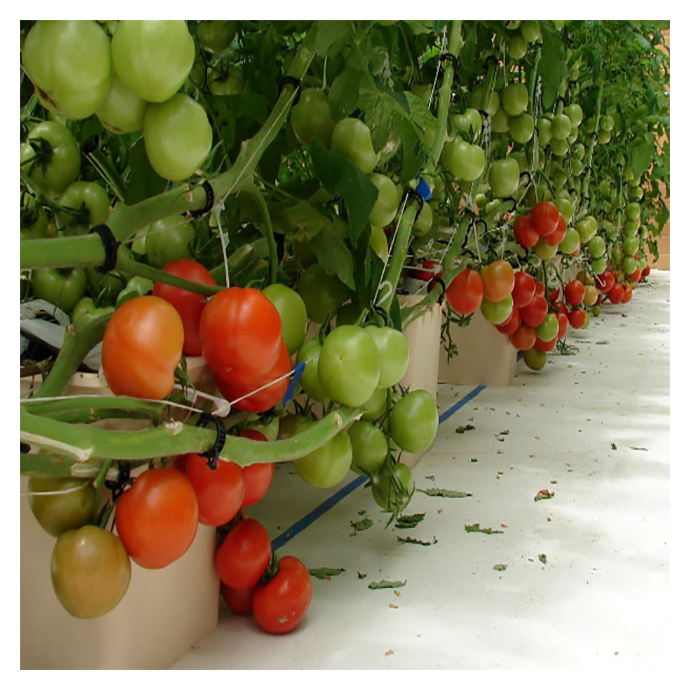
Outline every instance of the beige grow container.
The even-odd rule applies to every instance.
[[[22,669],[163,669],[169,666],[217,626],[219,605],[219,581],[214,568],[215,528],[199,525],[196,537],[188,552],[180,559],[166,568],[158,570],[146,570],[132,563],[132,578],[127,594],[114,610],[99,619],[82,620],[71,617],[62,607],[53,591],[50,574],[50,562],[55,539],[43,531],[31,512],[27,497],[22,496],[20,514],[21,549],[20,568],[21,585],[20,604],[20,664]],[[96,374],[76,374],[65,393],[74,395],[106,395],[110,392]],[[188,358],[188,373],[200,388],[210,374],[202,358]],[[104,420],[99,426],[117,430],[131,429],[142,423],[138,420]],[[30,378],[21,381],[22,394],[32,385]],[[27,479],[21,478],[22,492],[26,491]]]

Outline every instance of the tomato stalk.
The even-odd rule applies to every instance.
[[[96,494],[93,507],[92,516],[92,524],[97,525],[99,524],[98,517],[100,510],[100,501],[103,485],[106,479],[107,473],[113,463],[112,459],[103,463],[95,482]]]
[[[86,156],[95,169],[96,169],[117,197],[121,203],[124,199],[126,189],[125,185],[120,176],[100,150],[96,149],[86,154]]]
[[[413,225],[415,221],[418,208],[416,203],[409,203],[405,208],[400,221],[390,261],[379,287],[379,293],[384,291],[384,298],[379,301],[378,305],[388,312],[396,295],[396,290],[408,249]]]
[[[260,191],[254,185],[250,185],[242,190],[251,196],[258,207],[264,228],[264,234],[268,242],[269,258],[269,284],[273,284],[277,282],[279,260],[277,246],[272,223],[268,207],[264,198]]]
[[[81,397],[71,396],[55,399],[32,398],[29,407],[32,413],[65,422],[74,423],[91,423],[105,419],[114,418],[147,419],[155,424],[163,422],[167,413],[167,408],[161,404],[122,396],[94,396],[90,395]]]
[[[597,92],[596,109],[594,133],[589,144],[587,155],[586,173],[582,188],[581,198],[583,199],[587,197],[589,193],[589,187],[592,167],[592,162],[597,134],[599,127],[603,94],[603,82],[601,82]],[[578,218],[582,217],[586,210],[581,207],[578,212]]]

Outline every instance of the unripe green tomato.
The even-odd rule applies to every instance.
[[[35,298],[46,300],[66,313],[70,313],[85,293],[87,284],[86,274],[83,268],[62,269],[50,268],[37,268],[32,270],[31,277],[32,290]]]
[[[478,209],[482,210],[487,207],[487,199],[486,194],[482,193],[478,193],[474,198],[474,202]]]
[[[629,203],[626,207],[626,215],[629,221],[633,221],[639,219],[641,212],[641,208],[639,203]]]
[[[489,114],[493,118],[499,110],[501,103],[500,96],[496,91],[492,91],[490,95],[485,96],[484,91],[482,86],[478,86],[473,90],[471,97],[471,106],[479,111],[483,110]]]
[[[336,123],[331,140],[331,149],[343,155],[353,162],[364,174],[370,174],[379,162],[379,156],[374,151],[369,127],[363,121],[353,118],[346,118]]]
[[[557,30],[561,30],[565,25],[565,21],[563,20],[552,20],[554,25]]]
[[[417,390],[406,395],[395,404],[391,412],[390,425],[391,436],[395,444],[401,449],[410,453],[417,453],[422,452],[428,448],[435,438],[439,423],[436,405],[433,397],[426,390]],[[414,433],[410,426],[414,423]]]
[[[639,231],[639,219],[635,221],[627,221],[624,226],[624,234],[628,237],[632,237],[637,235]]]
[[[583,172],[585,167],[583,161],[576,159],[571,159],[571,171],[574,176],[579,177]]]
[[[596,130],[596,123],[594,117],[589,117],[584,122],[584,129],[587,134],[593,134]]]
[[[641,239],[642,240],[646,240],[649,232],[648,227],[645,225],[641,225],[639,229],[639,235]]]
[[[628,196],[630,199],[638,201],[642,199],[643,195],[643,191],[641,187],[637,186],[632,186],[628,192]]]
[[[510,121],[509,117],[504,109],[500,108],[497,112],[491,119],[491,127],[494,132],[499,133],[504,133],[509,131],[510,127]]]
[[[545,146],[551,142],[552,138],[552,130],[551,121],[545,118],[539,118],[537,122],[537,128],[539,139],[540,145]]]
[[[191,252],[190,245],[196,237],[194,227],[181,216],[170,216],[151,225],[146,237],[146,252],[149,263],[156,268],[162,268],[172,261],[191,258]]]
[[[551,131],[554,139],[562,140],[566,140],[568,136],[571,132],[572,126],[571,122],[567,115],[563,114],[553,116],[551,124]]]
[[[91,116],[103,103],[110,89],[111,71],[111,59],[110,42],[104,30],[94,21],[43,20],[36,23],[29,32],[24,42],[22,53],[22,66],[35,86],[38,99],[45,107],[70,119],[80,120]]]
[[[572,219],[573,215],[573,205],[569,198],[558,197],[553,201],[559,211],[563,216],[566,222],[566,223],[570,223]]]
[[[559,324],[557,317],[553,314],[547,314],[543,321],[535,330],[537,337],[544,342],[549,342],[557,336]]]
[[[637,252],[639,248],[639,239],[636,235],[632,237],[626,237],[623,242],[623,249],[624,253],[628,256],[634,256]]]
[[[578,136],[579,132],[578,128],[573,127],[570,133],[567,138],[568,143],[572,146],[578,140]]]
[[[616,244],[611,251],[611,256],[612,260],[616,265],[620,266],[623,260],[623,250],[621,244]]]
[[[512,158],[517,161],[519,166],[520,172],[527,170],[529,165],[525,151],[519,151],[513,150],[507,157]]]
[[[598,188],[600,194],[605,196],[609,195],[611,191],[611,187],[610,182],[607,178],[600,181]]]
[[[393,220],[397,212],[399,200],[396,186],[391,179],[384,175],[376,173],[369,176],[371,181],[378,190],[378,197],[370,214],[369,220],[372,225],[381,227],[390,224]]]
[[[492,163],[489,170],[489,183],[494,195],[498,198],[504,198],[508,197],[515,192],[519,183],[520,170],[517,161],[511,158],[507,158],[502,160],[497,160]]]
[[[280,419],[277,440],[285,440],[293,437],[301,426],[309,422],[309,418],[296,414],[288,414]]]
[[[113,71],[110,89],[105,100],[96,111],[96,115],[105,128],[117,134],[137,132],[143,128],[148,103],[139,97],[135,92],[124,85]]]
[[[618,230],[614,224],[609,221],[602,224],[606,234],[606,237],[610,240],[615,240],[618,235]]]
[[[59,198],[59,203],[66,208],[76,210],[80,209],[86,212],[86,218],[80,223],[76,217],[66,214],[59,214],[56,218],[59,230],[66,230],[68,235],[82,235],[87,233],[90,228],[105,223],[108,219],[110,202],[107,191],[96,182],[88,182],[78,181],[71,184]]]
[[[597,317],[600,315],[601,311],[601,309],[599,305],[595,305],[592,309],[592,312],[593,316]]]
[[[582,109],[578,103],[574,103],[569,105],[564,109],[564,113],[570,120],[573,128],[577,128],[582,123],[583,117],[583,113]]]
[[[154,170],[164,179],[178,181],[188,178],[203,164],[211,149],[213,134],[206,112],[202,106],[187,95],[179,93],[164,103],[154,103],[148,106],[144,122],[144,141],[148,158]]]
[[[511,117],[515,117],[525,112],[529,102],[529,95],[526,87],[521,83],[512,83],[503,89],[501,96],[501,101],[504,111]]]
[[[566,171],[561,170],[557,170],[559,171],[553,173],[553,183],[555,187],[559,190],[564,188],[567,183],[568,179]]]
[[[559,247],[558,245],[551,245],[546,242],[543,237],[540,237],[537,243],[534,247],[534,251],[537,256],[544,261],[552,260],[558,251]]]
[[[599,258],[603,256],[606,250],[606,243],[604,239],[599,236],[594,236],[587,244],[588,251],[591,257],[595,259]]]
[[[609,131],[600,131],[598,137],[598,143],[601,144],[608,144],[611,139],[611,132]]]
[[[601,275],[607,268],[607,261],[605,257],[602,257],[597,259],[593,259],[590,264],[593,272],[596,275]]]
[[[514,30],[519,28],[521,24],[521,20],[509,20],[506,25],[507,30]]]
[[[300,477],[310,486],[321,489],[330,488],[341,482],[349,471],[352,461],[352,449],[349,436],[345,431],[341,431],[323,446],[294,462],[294,467]],[[306,422],[297,429],[296,436],[315,426],[318,422]]]
[[[482,117],[478,110],[474,108],[467,108],[463,114],[458,114],[451,116],[451,123],[457,130],[466,134],[474,140],[481,131],[482,127]]]
[[[163,103],[170,100],[176,94],[187,78],[194,64],[195,52],[194,41],[187,28],[186,22],[182,20],[148,20],[144,21],[126,20],[119,23],[111,44],[113,65],[118,76],[125,85],[136,92],[144,100],[155,103]]]
[[[46,121],[38,123],[30,132],[28,140],[20,148],[20,163],[23,170],[39,188],[43,192],[53,195],[62,193],[79,175],[81,158],[79,146],[71,132],[63,125],[58,122]],[[25,163],[29,158],[34,158],[36,154],[43,146],[40,140],[46,140],[50,151],[48,159],[45,163],[36,161]]]
[[[570,70],[569,75],[570,81],[576,82],[579,78],[580,74],[580,70],[578,66],[573,66]]]
[[[634,273],[637,268],[637,261],[631,256],[627,256],[623,259],[622,266],[624,271],[626,275],[630,275],[630,274]]]
[[[381,417],[385,411],[387,398],[387,389],[380,388],[382,389],[376,389],[367,402],[365,402],[363,406],[365,411],[362,417],[363,420],[370,421],[374,421]]]
[[[557,193],[555,198],[560,199],[565,199],[572,202],[572,198],[570,192],[566,189],[562,189],[557,191]]]
[[[433,223],[433,212],[430,205],[425,200],[424,202],[421,211],[412,228],[413,233],[417,236],[424,236],[430,231]]]
[[[414,485],[410,468],[399,462],[391,470],[385,467],[372,479],[372,494],[376,502],[384,511],[399,513],[403,511],[408,504],[414,490]],[[397,492],[393,489],[394,485],[402,488]]]
[[[209,20],[205,21],[200,21],[197,32],[197,36],[203,47],[212,52],[217,53],[221,53],[228,49],[235,36],[237,27],[235,20]]]
[[[643,270],[647,265],[647,257],[642,253],[639,258],[637,262],[637,267],[641,270]]]
[[[599,126],[600,130],[611,132],[614,127],[614,121],[612,116],[608,115],[603,115],[600,119]]]
[[[226,96],[240,94],[244,92],[246,85],[242,69],[236,65],[230,64],[225,66],[219,71],[213,71],[209,70],[208,84],[210,92],[215,96]]]
[[[580,247],[580,236],[574,228],[568,228],[565,235],[558,248],[562,254],[570,255],[577,252]]]
[[[302,345],[307,332],[307,317],[306,308],[302,299],[296,291],[285,285],[276,283],[266,287],[263,291],[264,295],[271,301],[276,308],[281,318],[282,328],[282,337],[290,355],[294,354]]]
[[[392,328],[371,325],[365,327],[364,331],[371,336],[375,343],[379,354],[380,372],[378,388],[389,388],[400,382],[407,370],[409,362],[409,346],[406,338],[401,332]]]
[[[586,153],[584,145],[582,143],[578,143],[578,144],[572,147],[571,152],[572,157],[578,160],[582,161]]]
[[[552,151],[555,156],[562,157],[567,153],[569,149],[569,145],[566,139],[557,139],[555,138],[551,140],[550,145]]]
[[[503,300],[499,302],[494,302],[484,299],[480,307],[482,314],[488,322],[495,325],[503,323],[511,316],[513,305],[513,299],[511,294]]]
[[[302,389],[311,399],[321,402],[325,400],[326,396],[321,386],[318,374],[318,368],[320,355],[322,347],[318,337],[305,342],[300,348],[298,354],[296,363],[299,364],[306,362],[305,368],[299,380]]]
[[[592,216],[587,216],[576,224],[575,228],[579,234],[582,243],[585,244],[589,242],[593,238],[597,231],[597,220]]]
[[[354,423],[347,432],[349,436],[352,448],[352,458],[351,469],[359,475],[373,475],[380,467],[388,455],[388,446],[385,434],[377,427],[370,422],[361,420]]]
[[[444,165],[456,179],[467,181],[473,181],[479,178],[483,173],[485,166],[485,154],[483,149],[479,146],[468,143],[458,138],[446,143],[444,147],[443,156]]]
[[[527,49],[527,43],[521,34],[514,34],[509,40],[507,46],[507,51],[510,57],[514,60],[520,60],[526,55]]]
[[[528,113],[523,113],[515,117],[511,118],[509,124],[511,136],[515,142],[522,144],[529,142],[532,138],[534,130],[534,119]]]
[[[486,210],[487,214],[490,214],[494,212],[501,204],[501,200],[499,199],[491,199],[486,206]]]
[[[528,43],[532,43],[541,38],[541,32],[539,22],[531,20],[525,21],[523,20],[519,28],[521,34]]]
[[[47,477],[30,477],[28,481],[29,505],[33,514],[43,529],[53,537],[58,537],[65,532],[72,529],[77,529],[90,522],[96,495],[96,491],[92,484],[89,480],[69,478]],[[65,494],[49,495],[49,492],[63,491],[83,487]]]
[[[532,348],[524,352],[523,361],[531,370],[538,371],[543,369],[547,361],[547,353],[536,349],[537,348]]]
[[[369,245],[376,254],[381,260],[382,262],[386,263],[388,256],[389,247],[387,238],[383,228],[376,226],[371,226],[371,233],[369,239]]]
[[[308,146],[312,144],[314,138],[318,138],[326,148],[330,147],[335,124],[331,115],[328,99],[323,92],[315,88],[309,88],[302,92],[299,102],[291,109],[290,121],[293,129],[298,139]]]

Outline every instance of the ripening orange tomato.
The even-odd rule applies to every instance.
[[[506,260],[498,260],[482,268],[481,273],[481,277],[484,284],[484,298],[491,302],[500,302],[511,295],[514,285],[514,274],[512,266]]]

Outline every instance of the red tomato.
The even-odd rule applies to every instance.
[[[642,271],[641,273],[642,277],[646,277],[650,275],[651,269],[650,265],[646,265]]]
[[[539,239],[539,234],[531,224],[529,216],[521,216],[515,220],[513,231],[516,241],[525,248],[531,248],[535,246]]]
[[[535,280],[530,274],[520,271],[515,274],[515,282],[512,293],[514,307],[521,308],[528,305],[534,297],[536,288]]]
[[[417,268],[412,271],[412,276],[414,279],[426,282],[430,281],[435,275],[442,276],[442,271],[435,261],[431,260],[423,260],[422,265],[425,270]]]
[[[264,585],[258,585],[254,591],[252,603],[254,617],[261,628],[268,633],[279,634],[291,632],[302,620],[310,604],[312,597],[312,585],[309,573],[305,566],[296,558],[290,556],[286,556],[281,559],[279,572],[271,581]]]
[[[229,608],[237,615],[244,616],[252,612],[252,603],[253,589],[233,589],[221,582],[220,589],[222,596]]]
[[[274,473],[275,463],[257,463],[252,465],[242,468],[245,490],[245,494],[242,506],[245,507],[254,504],[264,497],[271,483]],[[240,436],[257,441],[263,442],[267,441],[266,437],[260,432],[252,429],[245,429],[240,432]]]
[[[161,283],[156,283],[153,290],[153,295],[162,298],[173,306],[181,317],[184,329],[184,340],[183,351],[186,356],[197,356],[201,354],[201,344],[199,336],[199,326],[202,313],[207,301],[207,297],[175,287]],[[162,271],[197,283],[208,285],[217,285],[209,272],[198,262],[186,259],[181,259],[167,264]]]
[[[611,288],[608,293],[608,298],[612,304],[617,304],[621,303],[625,293],[623,286],[619,283],[615,283]]]
[[[484,295],[484,284],[479,273],[471,269],[466,268],[456,276],[447,288],[446,295],[448,301],[453,310],[462,315],[468,316],[474,313],[481,305]]]
[[[116,311],[107,326],[102,347],[102,362],[105,378],[114,394],[140,398],[163,399],[173,390],[175,379],[174,371],[181,361],[184,336],[183,322],[175,309],[166,301],[154,296],[146,296],[128,300]]]
[[[542,201],[533,206],[530,215],[531,224],[539,235],[545,237],[551,234],[557,230],[560,213],[554,203],[550,201]]]
[[[601,275],[595,276],[595,283],[596,287],[604,293],[608,293],[615,283],[615,277],[612,271],[606,269]]]
[[[549,291],[549,300],[552,304],[556,305],[555,304],[558,300],[560,296],[560,288],[557,287]]]
[[[551,246],[558,246],[564,238],[567,232],[567,225],[563,216],[559,213],[557,226],[555,231],[544,237],[544,241]]]
[[[642,272],[638,267],[633,273],[628,276],[628,278],[631,282],[635,284],[639,282],[642,276]]]
[[[561,301],[557,301],[553,303],[553,308],[556,314],[563,314],[567,316],[568,311],[569,311],[565,304]]]
[[[582,282],[576,279],[569,282],[565,287],[565,298],[568,303],[573,306],[579,306],[582,302],[584,298],[584,286]]]
[[[534,347],[538,350],[542,352],[548,352],[552,351],[555,347],[558,339],[558,337],[554,338],[550,341],[546,342],[541,340],[537,337],[535,341]]]
[[[630,283],[626,283],[623,285],[624,291],[623,297],[620,303],[625,303],[629,302],[632,298],[633,294],[633,287]]]
[[[495,326],[498,331],[507,335],[511,335],[519,328],[521,321],[519,309],[515,306],[514,306],[510,317],[503,323]]]
[[[274,366],[263,377],[248,383],[237,379],[231,375],[226,378],[217,375],[216,383],[223,396],[230,401],[245,397],[233,405],[237,409],[253,413],[265,412],[283,400],[291,379],[287,376],[293,368],[287,348],[281,340],[281,347],[279,357]],[[247,397],[253,391],[257,391]],[[274,384],[268,385],[275,380]]]
[[[581,309],[573,309],[568,315],[569,325],[575,329],[580,329],[584,324],[586,320],[586,314],[585,310]]]
[[[200,325],[200,336],[203,356],[216,375],[226,378],[231,375],[245,381],[258,380],[269,372],[278,361],[283,346],[281,317],[272,302],[258,289],[232,287],[219,292],[210,299],[202,314]]]
[[[569,323],[567,313],[558,313],[557,318],[559,326],[558,330],[557,339],[562,339],[565,335],[567,331]]]
[[[171,468],[149,469],[137,477],[132,487],[123,493],[116,504],[115,523],[118,533],[128,553],[139,566],[149,569],[157,569],[165,567],[185,554],[193,542],[197,531],[199,512],[195,492],[189,480],[179,472]]]
[[[515,333],[509,336],[511,342],[514,348],[518,350],[523,350],[523,351],[531,349],[536,341],[536,334],[534,328],[530,327],[523,323],[519,327]]]
[[[205,457],[195,454],[188,454],[186,475],[193,487],[196,495],[199,508],[199,520],[201,524],[217,527],[228,523],[237,513],[243,504],[245,490],[241,468],[235,463],[219,460],[215,470],[210,468]]]
[[[512,266],[506,260],[498,260],[482,268],[481,272],[481,276],[484,286],[484,298],[491,302],[500,302],[511,295],[515,280]]]
[[[268,534],[263,526],[257,521],[253,519],[245,519],[232,529],[216,552],[215,560],[216,569],[221,580],[228,586],[234,589],[252,589],[259,581],[269,564],[271,557],[271,546]]]
[[[520,311],[520,315],[523,323],[530,327],[535,328],[539,326],[544,320],[548,312],[548,304],[544,296],[536,296],[526,307],[523,307]]]
[[[535,280],[535,296],[541,296],[541,297],[545,296],[545,287],[543,283],[537,280]]]

